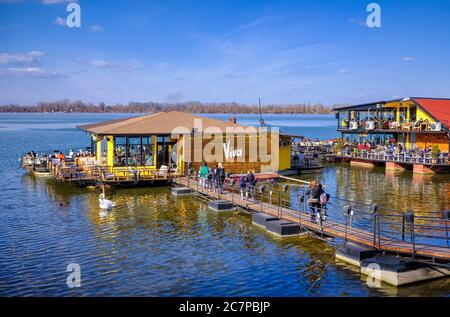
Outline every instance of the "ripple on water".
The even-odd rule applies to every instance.
[[[252,224],[249,216],[239,212],[220,214],[210,212],[205,203],[193,197],[174,198],[170,193],[170,188],[107,189],[107,196],[117,203],[117,207],[101,215],[98,206],[98,191],[53,183],[49,180],[25,175],[17,168],[19,155],[39,145],[43,149],[79,147],[89,143],[88,136],[75,130],[38,130],[31,132],[23,130],[8,132],[8,138],[0,137],[0,147],[6,149],[1,168],[0,193],[0,295],[11,296],[128,296],[208,296],[354,296],[393,295],[448,296],[450,288],[449,282],[440,280],[397,290],[385,285],[378,289],[369,288],[358,272],[353,271],[347,266],[336,265],[333,248],[309,237],[277,239]],[[450,179],[439,176],[428,179],[419,179],[407,173],[401,178],[393,177],[377,169],[371,172],[338,164],[324,168],[323,173],[301,177],[305,179],[319,178],[333,196],[358,200],[379,202],[385,212],[395,210],[450,209]],[[68,263],[78,263],[81,267],[82,288],[69,289],[66,284]],[[62,117],[60,124],[73,123],[75,116]],[[321,125],[311,130],[298,132],[317,133]],[[78,120],[94,122],[100,118],[84,118]]]

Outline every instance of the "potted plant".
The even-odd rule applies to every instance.
[[[439,156],[440,152],[439,146],[436,144],[435,143],[432,147],[431,153],[432,159],[432,164],[437,164],[437,157]]]
[[[344,144],[343,140],[342,138],[338,138],[336,141],[335,146],[335,151],[337,156],[341,156],[342,155],[342,151]]]

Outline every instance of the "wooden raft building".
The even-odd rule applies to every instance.
[[[290,168],[290,149],[291,137],[270,129],[263,130],[229,121],[224,121],[177,111],[169,111],[78,126],[78,128],[90,134],[91,144],[91,156],[67,160],[61,160],[57,158],[49,159],[48,166],[50,173],[56,181],[85,185],[99,182],[113,184],[128,184],[151,183],[169,180],[177,175],[186,174],[189,168],[198,171],[203,161],[207,163],[210,168],[221,162],[227,173],[242,174],[250,170],[274,179],[278,171]]]

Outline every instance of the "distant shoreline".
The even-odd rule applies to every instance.
[[[32,114],[72,114],[70,113],[77,114],[143,114],[156,113],[154,112],[145,112],[147,111],[139,112],[122,111],[118,112],[103,112],[99,111],[95,112],[95,111],[90,112],[80,111],[71,111],[67,112],[61,111],[55,111],[51,112],[47,111],[0,111],[0,115],[2,113],[19,114],[23,113]],[[261,114],[266,115],[288,114],[292,114],[296,115],[299,114],[316,115],[320,115],[333,114],[333,111],[327,112],[320,112],[322,113],[314,112],[309,113],[293,112],[266,112],[262,111]],[[233,115],[252,114],[259,115],[259,112],[232,112],[234,113],[228,112],[194,112],[182,111],[184,112],[196,114],[214,114]]]
[[[104,103],[95,104],[76,101],[63,100],[54,102],[42,102],[35,105],[28,105],[10,104],[0,106],[0,113],[139,113],[151,113],[169,111],[173,110],[191,113],[208,114],[206,113],[229,114],[259,114],[260,112],[266,114],[328,114],[333,113],[333,107],[341,105],[326,106],[322,104],[292,104],[266,105],[262,106],[233,103],[205,103],[195,102],[173,103],[159,103],[149,102],[145,103],[131,102],[127,104],[120,104],[108,105]]]

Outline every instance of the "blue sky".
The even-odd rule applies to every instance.
[[[364,24],[367,16],[366,7],[371,1],[293,1],[235,0],[209,1],[173,0],[121,1],[80,0],[81,14],[81,28],[69,28],[65,25],[67,0],[0,0],[0,103],[24,103],[29,104],[66,98],[90,102],[125,103],[132,101],[180,102],[184,101],[256,103],[258,96],[265,103],[355,103],[411,96],[450,97],[450,1],[376,1],[381,7],[381,28],[369,28]]]

